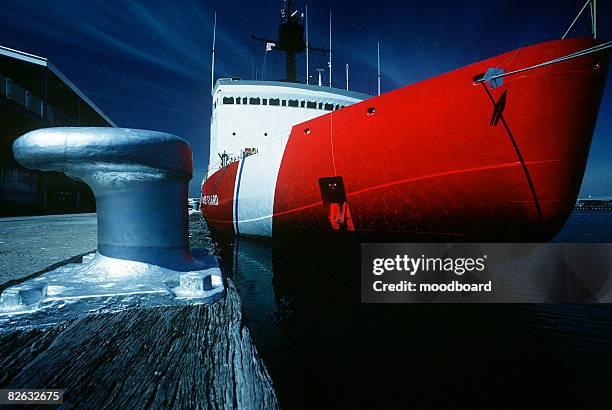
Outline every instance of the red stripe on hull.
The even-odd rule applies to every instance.
[[[322,200],[318,179],[341,175],[355,231],[359,234],[406,239],[451,238],[506,240],[543,240],[552,238],[565,222],[573,206],[581,184],[608,66],[608,53],[594,54],[504,78],[504,85],[489,91],[496,102],[506,92],[503,120],[491,126],[494,105],[482,84],[473,84],[474,77],[492,67],[503,68],[506,72],[535,64],[592,46],[591,38],[550,42],[511,52],[362,102],[294,127],[284,154],[276,186],[273,223],[274,235],[332,231]],[[375,113],[368,114],[368,107],[375,107]]]
[[[233,221],[234,190],[238,167],[239,162],[234,162],[212,174],[205,182],[202,187],[201,209],[210,229],[217,233],[226,235],[234,233]]]

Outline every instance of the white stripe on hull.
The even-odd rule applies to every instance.
[[[240,161],[235,184],[234,207],[233,216],[235,234],[268,237],[272,237],[272,223],[275,189],[282,158],[286,145],[286,141],[267,151],[246,157]]]

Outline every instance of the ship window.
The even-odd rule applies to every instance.
[[[287,101],[283,99],[281,102],[282,104],[282,106],[286,106],[287,102]]]
[[[241,99],[240,97],[236,97],[235,103],[237,104],[241,104]]]
[[[252,105],[260,105],[260,98],[251,97],[249,100],[249,104]]]
[[[234,104],[234,98],[232,97],[223,97],[223,104]]]
[[[310,101],[308,101],[307,104],[307,108],[316,108],[316,102]]]
[[[289,100],[288,102],[288,106],[293,107],[298,107],[298,100]]]
[[[303,99],[300,103],[300,107],[303,108],[305,107],[305,102]]]
[[[342,107],[338,104],[337,104],[335,109],[338,110]]]
[[[268,100],[264,98],[262,100],[262,105],[267,105]]]
[[[278,106],[280,103],[280,99],[276,98],[270,98],[269,101],[269,105],[274,106]]]
[[[236,134],[236,132],[233,132],[232,135],[235,136]]]
[[[333,110],[333,104],[327,103],[324,105],[324,109],[326,110],[331,111]]]
[[[318,105],[318,109],[323,109],[323,104],[321,101]]]
[[[243,97],[242,102],[243,104],[247,104],[247,97]]]
[[[267,136],[269,134],[266,132],[265,131],[264,136]]]

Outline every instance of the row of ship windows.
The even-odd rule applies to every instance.
[[[244,97],[223,97],[222,100],[223,104],[261,105],[298,107],[305,108],[318,109],[330,111],[337,110],[346,106],[344,105],[319,102],[293,99],[289,100],[274,98]],[[216,107],[216,101],[215,103],[215,109]]]

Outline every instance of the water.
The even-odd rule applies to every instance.
[[[362,305],[359,300],[359,244],[344,246],[332,243],[310,248],[301,243],[273,244],[263,241],[240,240],[216,245],[226,273],[235,280],[242,298],[254,340],[272,375],[283,408],[365,408],[428,407],[546,408],[560,404],[564,407],[585,408],[609,402],[612,379],[612,306],[606,305]],[[575,212],[555,241],[612,242],[612,213]]]
[[[570,217],[566,224],[554,240],[556,242],[612,242],[612,212],[598,211],[575,211]]]

